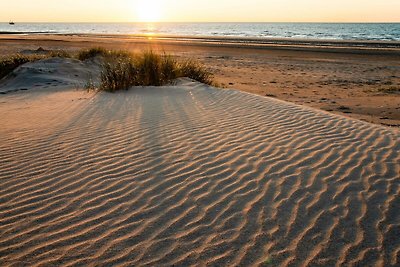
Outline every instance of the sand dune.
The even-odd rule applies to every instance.
[[[96,59],[84,62],[75,59],[57,58],[49,58],[34,62],[24,64],[14,70],[12,74],[0,81],[0,94],[4,94],[35,89],[54,89],[82,88],[91,80],[96,81],[99,79],[100,69],[100,62]]]
[[[400,131],[374,125],[277,100],[231,90],[219,90],[187,80],[181,80],[176,86],[156,88],[137,88],[114,94],[100,93],[96,94],[71,90],[51,92],[29,90],[0,96],[0,163],[0,265],[63,266],[99,266],[119,265],[142,266],[236,266],[319,266],[400,266]]]
[[[63,50],[71,52],[94,47],[103,47],[116,50],[127,50],[138,53],[150,49],[159,53],[173,54],[179,57],[196,59],[204,63],[215,75],[216,82],[222,86],[265,96],[273,96],[279,99],[382,125],[400,128],[400,44],[397,44],[397,53],[393,43],[351,42],[288,40],[244,39],[228,38],[222,41],[219,37],[211,38],[211,43],[205,40],[189,38],[169,37],[138,38],[133,36],[112,35],[108,36],[92,34],[86,35],[42,35],[28,34],[26,35],[0,35],[0,55],[43,53],[37,50],[56,51]]]

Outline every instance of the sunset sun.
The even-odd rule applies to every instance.
[[[136,5],[135,7],[135,11],[139,20],[142,22],[156,22],[160,20],[161,19],[162,7],[161,8],[162,1],[158,0],[139,0]]]

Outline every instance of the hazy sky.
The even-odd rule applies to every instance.
[[[193,22],[204,21],[221,22],[219,21],[241,22],[245,21],[254,22],[258,21],[263,22],[400,22],[400,0],[0,0],[0,21],[49,22],[92,22],[155,21],[188,21]]]

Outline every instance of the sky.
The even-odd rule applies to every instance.
[[[400,0],[0,0],[0,21],[6,22],[10,21],[23,22],[140,22],[154,21],[169,22],[400,22]]]

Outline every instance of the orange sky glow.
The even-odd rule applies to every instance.
[[[286,22],[400,22],[400,0],[338,0],[332,1],[310,0],[204,0],[115,0],[67,0],[13,0],[13,1],[0,1],[0,21],[6,22],[10,20],[28,22],[158,22]]]

